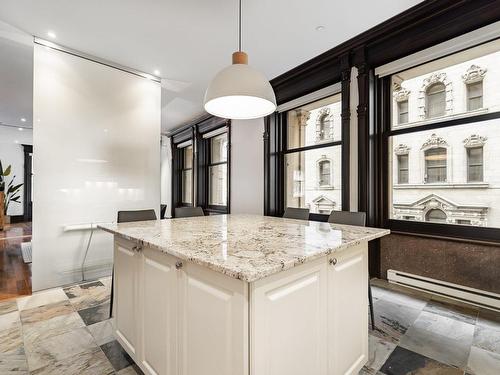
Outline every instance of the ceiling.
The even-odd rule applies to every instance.
[[[0,4],[0,19],[32,35],[48,39],[47,34],[49,30],[56,33],[56,43],[133,68],[150,73],[158,69],[162,78],[162,103],[163,107],[162,130],[166,132],[203,114],[203,94],[210,80],[217,71],[230,63],[232,52],[237,49],[237,0],[92,0],[80,1],[54,0],[2,0]],[[271,79],[420,2],[416,0],[351,0],[347,1],[331,0],[243,0],[243,50],[249,53],[250,64],[261,71]],[[322,30],[317,30],[317,26],[324,26]]]

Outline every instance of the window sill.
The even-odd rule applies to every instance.
[[[483,189],[490,188],[490,184],[485,182],[471,182],[469,183],[439,183],[405,184],[399,184],[393,185],[393,189],[402,189],[400,190],[409,189],[453,189],[460,188]]]
[[[418,126],[427,125],[444,121],[459,119],[485,114],[489,112],[489,108],[482,108],[476,110],[470,111],[449,115],[442,116],[416,121],[411,122],[393,126],[393,130],[400,129],[410,128]]]

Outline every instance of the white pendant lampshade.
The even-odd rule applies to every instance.
[[[242,38],[241,27],[241,19],[242,11],[241,0],[239,0],[239,15],[238,19],[239,33],[239,51],[232,54],[232,65],[223,69],[217,74],[208,87],[204,99],[204,107],[207,112],[218,117],[233,119],[252,119],[266,116],[272,113],[276,110],[276,98],[272,87],[266,77],[258,71],[248,66],[248,57],[246,53],[241,51],[241,42]]]
[[[276,98],[272,87],[266,77],[260,72],[250,67],[247,63],[248,59],[246,54],[242,51],[233,53],[233,64],[220,71],[211,82],[205,94],[204,106],[206,111],[211,114],[219,117],[233,119],[249,119],[263,117],[273,113],[276,109]]]

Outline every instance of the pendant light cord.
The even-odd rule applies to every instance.
[[[241,52],[242,40],[242,10],[241,1],[243,0],[239,0],[239,52]]]

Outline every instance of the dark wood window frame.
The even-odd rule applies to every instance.
[[[421,235],[442,238],[450,238],[492,243],[500,243],[500,228],[469,226],[461,225],[391,219],[389,209],[391,205],[390,199],[391,183],[389,176],[392,167],[389,162],[389,140],[392,136],[415,133],[422,131],[445,128],[450,128],[471,123],[480,124],[487,124],[487,120],[500,118],[500,112],[490,113],[456,119],[450,119],[430,124],[400,129],[391,129],[391,100],[392,102],[390,75],[377,80],[379,102],[376,110],[380,113],[378,124],[379,140],[378,159],[381,163],[382,176],[381,181],[381,191],[386,193],[381,195],[379,201],[382,206],[381,224],[395,232],[400,233]]]
[[[183,157],[182,148],[178,147],[187,141],[191,141],[193,146],[193,159],[192,164],[193,168],[192,185],[192,201],[195,206],[202,207],[206,214],[226,214],[230,213],[230,187],[231,165],[231,121],[226,119],[210,116],[206,116],[193,123],[183,126],[169,134],[171,140],[172,156],[172,213],[174,214],[176,207],[188,206],[192,206],[192,204],[187,205],[182,202],[182,175]],[[219,206],[209,205],[209,173],[208,169],[210,165],[210,138],[204,138],[205,134],[212,132],[226,126],[228,135],[227,164],[227,206]]]

